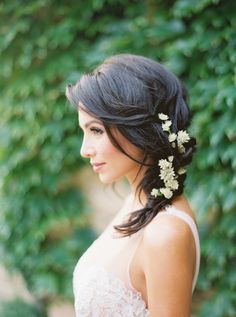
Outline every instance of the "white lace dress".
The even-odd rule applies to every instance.
[[[142,229],[138,232],[130,237],[118,238],[114,234],[113,224],[118,222],[116,217],[100,237],[92,244],[79,260],[74,270],[73,285],[75,300],[75,307],[76,317],[145,317],[149,316],[149,312],[141,295],[132,285],[130,278],[130,263],[142,238]],[[178,216],[188,223],[193,233],[196,245],[196,268],[192,288],[192,292],[195,287],[198,275],[200,263],[200,245],[198,233],[196,226],[192,218],[185,213],[170,206],[166,208],[165,214],[170,214]]]

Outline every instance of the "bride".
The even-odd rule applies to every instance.
[[[66,93],[68,100],[76,107],[80,126],[84,133],[81,149],[81,155],[89,160],[94,171],[103,183],[112,183],[126,176],[130,186],[130,193],[112,221],[82,256],[75,267],[73,281],[76,317],[113,317],[117,316],[130,317],[190,317],[192,294],[196,285],[200,263],[200,246],[196,219],[184,194],[184,183],[187,173],[186,168],[191,162],[195,147],[195,140],[187,131],[190,121],[190,113],[186,99],[186,91],[178,78],[159,63],[145,57],[127,54],[122,54],[109,57],[91,73],[83,75],[75,85],[68,85]]]

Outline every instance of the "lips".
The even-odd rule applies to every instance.
[[[104,163],[91,163],[93,167],[93,169],[96,173],[97,172],[106,164]]]

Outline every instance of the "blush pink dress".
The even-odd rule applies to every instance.
[[[75,307],[76,317],[149,317],[149,312],[143,299],[140,292],[135,289],[132,285],[130,277],[130,264],[141,241],[144,227],[136,233],[129,237],[119,238],[113,226],[115,224],[119,224],[123,215],[121,211],[108,226],[105,230],[86,251],[79,260],[74,271],[73,282],[73,286],[75,301]],[[164,211],[159,213],[156,217],[160,217],[164,214],[173,215],[180,218],[188,224],[192,232],[195,241],[196,251],[196,260],[195,273],[192,285],[192,293],[196,285],[200,264],[200,244],[198,232],[196,225],[192,218],[186,213],[177,209],[172,206],[167,206]]]

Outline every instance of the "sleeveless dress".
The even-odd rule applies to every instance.
[[[75,268],[73,276],[73,286],[75,301],[75,307],[76,317],[149,317],[149,312],[143,299],[140,292],[133,287],[130,278],[130,264],[142,238],[144,228],[130,236],[121,238],[117,236],[117,233],[113,227],[114,224],[120,224],[122,213],[121,211],[113,220],[99,237],[92,244],[80,258]],[[200,244],[198,232],[196,225],[192,218],[186,213],[177,209],[172,206],[167,206],[162,212],[158,213],[156,217],[160,217],[164,214],[173,215],[179,217],[189,225],[194,237],[196,249],[196,260],[195,273],[192,285],[192,293],[196,285],[200,264]]]

